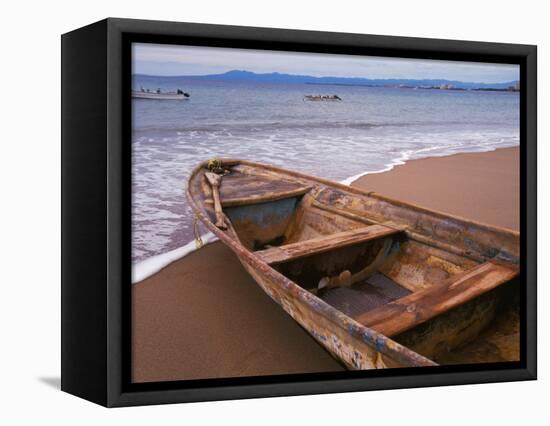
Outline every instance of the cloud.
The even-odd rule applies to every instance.
[[[427,79],[438,78],[471,82],[481,82],[490,83],[505,82],[519,79],[519,66],[510,64],[501,64],[415,59],[344,55],[315,53],[289,52],[225,48],[172,45],[160,45],[140,43],[133,45],[133,72],[154,75],[199,75],[221,73],[235,69],[264,73],[276,72],[294,74],[322,76],[378,78],[396,78]]]

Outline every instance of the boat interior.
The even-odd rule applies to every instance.
[[[249,164],[235,164],[222,179],[219,191],[221,205],[230,225],[229,230],[240,243],[266,263],[301,287],[358,322],[395,340],[438,363],[491,362],[519,360],[519,331],[517,265],[510,261],[510,255],[471,243],[466,248],[457,242],[470,238],[461,235],[455,224],[443,219],[435,223],[424,220],[422,211],[416,211],[409,206],[399,206],[370,194],[351,194],[344,189],[300,176],[288,176],[278,171],[261,169]],[[195,181],[205,203],[207,212],[213,221],[211,189],[200,175]],[[450,239],[445,235],[453,235],[457,243]]]

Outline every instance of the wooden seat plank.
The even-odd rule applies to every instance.
[[[221,180],[220,193],[220,198],[222,206],[227,207],[254,204],[298,196],[302,195],[311,190],[312,186],[303,184],[302,182],[268,176],[249,175],[235,171],[228,175],[223,176]]]
[[[276,264],[312,255],[329,251],[335,248],[347,246],[384,237],[401,232],[401,231],[380,225],[374,225],[342,232],[276,247],[271,248],[255,252],[255,254],[268,264]]]
[[[356,321],[389,337],[395,336],[420,324],[438,315],[462,304],[493,289],[515,277],[518,273],[517,268],[492,261],[488,261],[477,266],[464,273],[450,278],[443,283],[414,293],[358,316],[354,317]]]

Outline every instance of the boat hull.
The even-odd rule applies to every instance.
[[[510,299],[501,285],[517,276],[517,260],[519,252],[519,234],[432,211],[314,177],[246,161],[226,160],[224,164],[237,165],[235,173],[220,188],[229,227],[225,232],[215,226],[209,189],[201,175],[209,164],[202,163],[191,173],[187,194],[191,206],[202,223],[234,252],[245,269],[265,292],[314,338],[349,369],[364,369],[435,366],[440,352],[449,350],[466,343],[481,332],[497,315],[497,307]],[[357,261],[368,262],[362,273],[372,267],[384,274],[385,280],[399,286],[410,295],[357,316],[325,301],[312,287],[322,276],[331,275],[330,270],[319,270],[332,263],[339,271],[349,269],[356,275]],[[238,177],[238,173],[262,167],[269,179],[263,183],[261,174],[256,177]],[[296,179],[296,187],[287,186],[284,179]],[[236,188],[241,197],[231,193],[231,184]],[[380,309],[387,320],[380,322]],[[334,246],[335,240],[348,242]],[[512,285],[515,293],[518,287],[515,281]],[[299,206],[289,214],[292,206]]]
[[[134,91],[132,94],[132,98],[138,99],[155,100],[185,100],[190,99],[183,94],[169,93],[160,93],[160,94],[152,92],[141,92]]]

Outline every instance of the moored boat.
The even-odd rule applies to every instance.
[[[352,369],[428,366],[446,363],[447,355],[473,342],[502,315],[503,309],[516,303],[519,263],[519,233],[447,215],[326,180],[270,166],[242,160],[202,162],[189,177],[187,196],[196,216],[235,253],[247,271],[270,297],[274,300],[336,358]]]
[[[338,95],[305,95],[303,99],[307,101],[342,101],[342,97],[341,99]]]
[[[190,98],[189,94],[179,90],[175,92],[148,91],[141,89],[143,90],[132,90],[132,98],[142,99],[157,100],[186,100]]]

